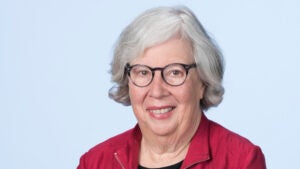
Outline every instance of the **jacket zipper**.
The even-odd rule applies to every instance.
[[[118,156],[118,154],[119,153],[115,152],[114,155],[116,159],[120,165],[122,169],[126,169],[125,168]]]

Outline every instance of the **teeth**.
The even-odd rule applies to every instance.
[[[174,108],[166,108],[164,109],[150,110],[151,112],[157,114],[162,114],[170,111]]]

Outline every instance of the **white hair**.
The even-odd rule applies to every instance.
[[[203,27],[191,10],[183,6],[177,7],[160,7],[151,9],[146,11],[136,18],[132,23],[127,26],[121,34],[116,44],[111,67],[112,81],[117,84],[109,90],[109,96],[116,101],[128,106],[131,104],[128,91],[128,79],[125,74],[124,69],[126,64],[140,55],[145,49],[164,42],[179,34],[183,38],[189,41],[192,46],[194,59],[197,65],[197,69],[200,76],[206,87],[205,90],[203,99],[198,102],[204,111],[213,106],[217,106],[222,100],[224,92],[222,84],[224,69],[223,58],[221,52],[213,41],[208,35]]]

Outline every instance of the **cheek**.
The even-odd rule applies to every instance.
[[[130,100],[132,105],[134,105],[136,99],[135,98],[136,94],[135,93],[134,88],[132,88],[132,87],[129,83],[128,87],[129,85],[129,94]]]
[[[191,87],[193,90],[194,94],[198,100],[201,100],[203,98],[205,87],[202,81],[199,76],[193,76],[192,80]]]
[[[129,95],[131,103],[131,105],[133,112],[135,116],[138,121],[143,121],[144,117],[143,109],[144,95],[142,91],[136,87],[131,84],[130,86],[129,84]]]
[[[135,106],[139,104],[142,104],[143,93],[132,84],[129,83],[129,95],[132,107],[133,106]]]
[[[196,88],[197,92],[195,92],[197,96],[196,96],[198,99],[199,100],[203,99],[204,93],[205,88],[203,84],[199,84],[196,86],[198,86],[197,90]]]
[[[203,97],[204,89],[204,88],[203,84],[199,81],[195,79],[195,80],[190,83],[186,85],[185,90],[181,90],[181,94],[182,98],[184,98],[185,101],[190,102],[196,102],[197,105]]]

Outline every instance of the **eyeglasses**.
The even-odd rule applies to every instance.
[[[188,73],[190,69],[196,67],[196,63],[190,64],[190,65],[179,63],[173,63],[168,65],[164,67],[156,67],[152,68],[146,65],[137,64],[135,65],[130,66],[128,62],[125,67],[125,72],[129,77],[133,83],[135,85],[139,87],[145,87],[149,85],[152,81],[154,76],[155,71],[161,71],[161,75],[164,81],[165,82],[169,85],[174,86],[178,86],[182,85],[185,81],[187,77]]]

